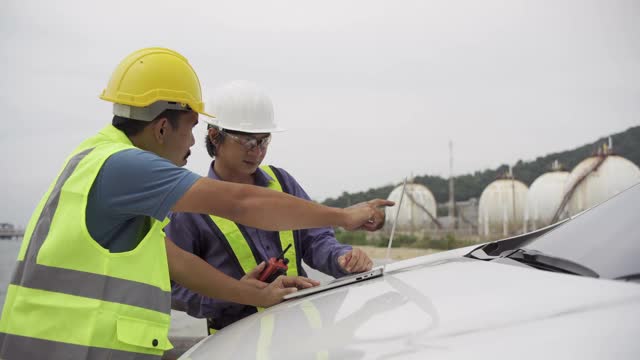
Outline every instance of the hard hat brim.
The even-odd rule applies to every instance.
[[[204,111],[199,111],[198,113],[205,116],[209,118],[215,118],[215,116]],[[202,120],[208,123],[210,123],[211,122],[207,121],[207,118],[203,118]]]
[[[271,133],[282,132],[287,130],[286,128],[276,127],[271,127],[255,129],[256,128],[249,129],[241,127],[235,126],[225,126],[217,121],[213,115],[208,115],[211,119],[206,118],[200,119],[210,125],[218,127],[222,129],[230,130],[235,131],[247,133],[256,133],[254,134],[263,133]]]

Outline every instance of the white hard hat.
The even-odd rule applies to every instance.
[[[214,98],[206,104],[207,111],[213,113],[216,118],[203,118],[204,121],[212,125],[225,129],[249,133],[271,133],[285,130],[276,125],[274,118],[273,107],[271,99],[254,84],[247,81],[234,81],[216,90],[214,94]]]

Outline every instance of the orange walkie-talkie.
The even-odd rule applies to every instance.
[[[291,246],[290,243],[282,252],[277,258],[270,258],[266,268],[260,273],[259,280],[265,282],[270,283],[275,280],[278,276],[282,275],[286,275],[288,268],[288,259],[284,258],[284,255]]]

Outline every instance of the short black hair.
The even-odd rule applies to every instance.
[[[129,137],[134,136],[142,132],[144,128],[162,118],[166,118],[173,129],[177,129],[179,126],[179,118],[187,111],[179,110],[165,110],[157,116],[153,121],[142,121],[119,116],[114,116],[112,120],[112,125],[123,132]]]

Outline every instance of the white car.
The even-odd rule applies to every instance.
[[[384,276],[283,303],[248,317],[203,340],[183,355],[181,359],[470,359],[640,359],[640,201],[640,183],[608,201],[553,228],[470,248],[459,249],[386,265]]]

